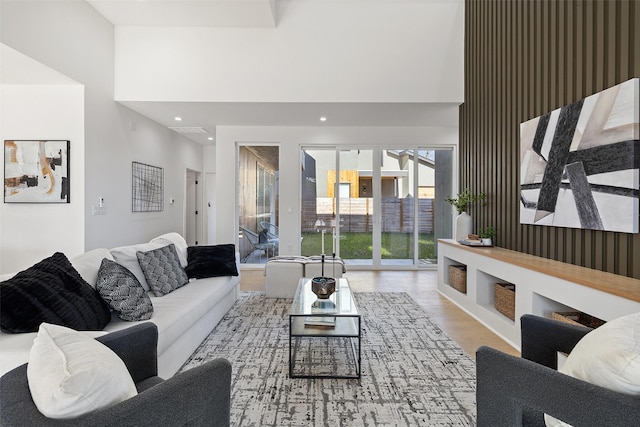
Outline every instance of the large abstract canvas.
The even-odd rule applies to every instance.
[[[639,229],[639,170],[640,160],[639,79],[635,78],[571,104],[521,124],[521,194],[520,223],[636,233]]]
[[[70,203],[70,142],[66,140],[4,140],[4,199],[5,203]]]

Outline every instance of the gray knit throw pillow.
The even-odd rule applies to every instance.
[[[118,317],[126,321],[137,321],[151,319],[153,312],[153,305],[148,295],[134,274],[126,268],[115,262],[105,258],[102,261],[98,274],[96,289],[105,302],[115,311]]]
[[[138,251],[136,254],[141,268],[150,287],[158,297],[163,296],[188,283],[188,277],[181,265],[174,245],[172,244],[150,251],[144,252]]]

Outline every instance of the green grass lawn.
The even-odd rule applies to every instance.
[[[372,237],[371,233],[342,233],[340,241],[341,257],[345,259],[372,259]],[[412,250],[413,246],[412,239],[412,235],[405,233],[382,233],[382,259],[413,259]],[[301,246],[301,254],[306,256],[321,254],[321,233],[313,232],[308,233],[303,233],[303,238]],[[420,233],[419,238],[419,258],[423,259],[427,258],[431,259],[435,258],[434,238],[433,234]],[[331,246],[331,242],[332,236],[329,234],[325,236],[325,253],[330,256]]]

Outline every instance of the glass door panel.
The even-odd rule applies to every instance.
[[[373,239],[374,227],[373,203],[375,191],[372,185],[373,155],[373,150],[351,149],[340,149],[338,159],[339,174],[330,174],[330,183],[338,188],[337,207],[336,244],[339,248],[339,254],[347,264],[372,266],[374,255],[374,243]]]
[[[278,182],[279,170],[279,146],[239,146],[238,154],[239,202],[238,210],[239,214],[239,249],[242,264],[264,264],[270,258],[278,254],[279,248]]]
[[[331,255],[332,245],[337,250],[333,244],[333,228],[336,216],[336,202],[333,196],[335,178],[331,179],[331,176],[335,177],[336,164],[336,147],[320,147],[318,148],[303,148],[301,154],[301,243],[301,255],[306,256],[319,255],[324,252]]]
[[[414,174],[415,162],[414,150],[408,149],[390,149],[381,151],[381,170],[380,177],[381,199],[381,264],[386,266],[391,265],[414,265],[414,252],[415,214],[414,203],[416,199],[414,186],[415,178]]]

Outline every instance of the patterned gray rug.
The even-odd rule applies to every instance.
[[[231,426],[475,426],[475,364],[454,341],[449,338],[406,293],[354,293],[362,317],[362,380],[328,379],[290,379],[288,375],[289,340],[288,333],[288,316],[291,299],[266,299],[263,292],[243,292],[238,301],[181,369],[186,370],[213,358],[224,357],[232,362]],[[341,349],[328,349],[334,341],[316,337],[310,347],[325,355],[341,356]]]

